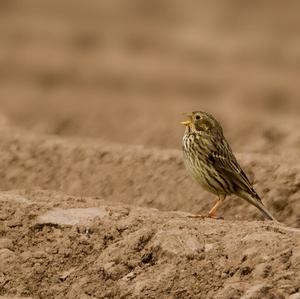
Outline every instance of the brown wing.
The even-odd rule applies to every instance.
[[[234,185],[236,191],[242,190],[245,191],[255,198],[260,200],[260,198],[254,189],[252,185],[233,154],[231,149],[227,141],[223,138],[219,138],[217,141],[215,138],[211,144],[212,145],[211,150],[208,156],[208,160],[214,167],[218,172],[222,173],[223,176]]]

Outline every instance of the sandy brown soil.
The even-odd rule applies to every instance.
[[[221,299],[300,298],[300,53],[300,4],[296,1],[212,1],[172,0],[72,1],[72,5],[67,1],[12,0],[0,3],[0,218],[0,298],[204,298]],[[221,120],[227,137],[244,169],[268,208],[281,223],[265,222],[259,211],[234,196],[227,199],[219,212],[226,220],[192,219],[187,215],[207,212],[215,199],[199,187],[185,172],[180,150],[183,128],[178,124],[182,119],[182,113],[199,109],[210,111]]]
[[[40,188],[44,189],[59,190],[66,193],[81,196],[98,196],[113,202],[121,202],[134,205],[153,207],[163,210],[180,210],[195,213],[207,211],[215,199],[213,195],[203,191],[188,175],[184,167],[180,150],[162,150],[109,144],[87,139],[83,145],[81,139],[64,139],[48,136],[40,136],[12,130],[5,130],[0,133],[0,152],[2,158],[0,162],[0,185],[2,190]],[[247,154],[239,154],[237,156],[268,208],[280,221],[295,227],[300,227],[299,209],[300,179],[300,166],[299,159],[277,155]],[[235,219],[240,217],[249,220],[254,218],[263,219],[258,211],[242,200],[232,197],[225,202],[221,212],[227,219]]]
[[[189,219],[186,214],[178,212],[162,212],[158,210],[111,204],[97,198],[73,197],[56,192],[34,191],[19,191],[17,192],[1,192],[0,197],[2,225],[0,231],[5,237],[0,239],[1,273],[1,283],[2,293],[15,293],[46,298],[171,298],[241,298],[284,298],[299,291],[300,269],[300,232],[280,225],[260,222],[200,220]]]

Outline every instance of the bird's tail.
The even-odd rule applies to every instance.
[[[243,194],[241,194],[241,197],[248,201],[251,204],[258,208],[265,216],[266,217],[270,220],[275,221],[277,222],[276,218],[269,212],[263,204],[259,197],[257,196],[259,198],[255,198],[249,194],[243,192]]]

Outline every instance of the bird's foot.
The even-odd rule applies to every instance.
[[[208,218],[218,220],[224,220],[224,218],[223,217],[219,217],[215,215],[210,214],[206,215],[200,215],[196,214],[198,215],[189,215],[187,216],[188,218],[199,219],[199,218],[202,219]]]
[[[207,217],[212,219],[219,220],[224,220],[224,217],[215,215],[210,215],[210,213]]]

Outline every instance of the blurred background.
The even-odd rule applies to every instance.
[[[39,133],[81,137],[95,137],[105,141],[128,144],[141,144],[146,146],[164,148],[180,148],[181,137],[184,129],[179,125],[183,113],[193,110],[206,110],[216,115],[225,127],[225,133],[235,151],[244,152],[279,153],[292,152],[299,156],[300,148],[300,32],[300,1],[252,1],[230,0],[211,1],[147,0],[74,1],[58,0],[47,1],[33,0],[1,0],[0,5],[0,117],[1,126],[13,126]]]

